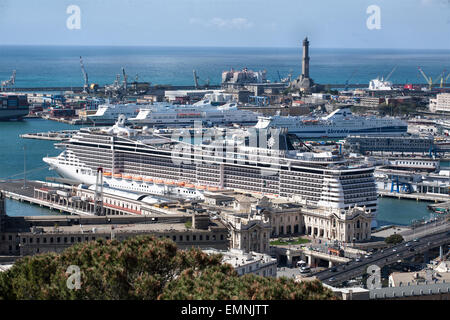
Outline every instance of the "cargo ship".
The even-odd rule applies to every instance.
[[[0,121],[11,120],[20,120],[24,117],[29,114],[29,106],[28,101],[26,95],[6,94],[0,94]]]

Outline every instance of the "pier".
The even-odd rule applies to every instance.
[[[378,193],[380,197],[388,197],[402,199],[409,199],[418,201],[439,202],[444,202],[448,201],[449,197],[448,195],[427,194],[419,193],[401,193],[378,190]]]
[[[78,189],[74,185],[70,186],[57,183],[47,183],[40,181],[8,180],[0,180],[0,191],[6,198],[58,211],[62,214],[91,216],[95,215],[94,191],[89,189]],[[147,196],[151,198],[152,202],[148,202],[132,199],[136,194],[130,193],[130,198],[121,194],[108,193],[104,192],[103,197],[103,215],[112,216],[146,216],[162,215],[169,216],[188,216],[186,209],[177,201],[148,194]]]

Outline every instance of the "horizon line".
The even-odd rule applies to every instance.
[[[256,49],[301,49],[301,45],[297,46],[226,46],[204,45],[156,45],[134,44],[123,44],[125,45],[117,44],[16,44],[9,43],[5,44],[0,44],[0,47],[14,46],[35,47],[119,47],[117,48],[124,47],[159,48],[221,48],[225,49],[229,48]],[[337,50],[341,49],[362,50],[408,50],[431,51],[450,51],[450,48],[400,48],[378,47],[338,47],[310,46],[310,49],[332,49]]]

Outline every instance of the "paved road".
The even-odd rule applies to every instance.
[[[349,265],[341,265],[337,266],[333,269],[328,269],[324,271],[312,274],[329,285],[337,285],[347,280],[354,278],[363,274],[366,272],[368,266],[372,265],[376,265],[380,267],[394,263],[402,259],[407,258],[426,251],[437,246],[450,243],[450,235],[448,231],[444,231],[437,234],[434,234],[422,237],[418,242],[410,242],[397,245],[374,254],[368,258],[362,258],[360,262],[354,261],[347,264]]]

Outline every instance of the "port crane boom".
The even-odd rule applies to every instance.
[[[395,66],[392,70],[387,76],[385,79],[385,81],[388,81],[389,79],[395,71],[397,68],[397,66]]]
[[[432,78],[427,76],[424,72],[420,66],[418,68],[420,72],[426,81],[429,86],[430,91],[432,88],[432,83],[433,85]]]
[[[450,76],[450,73],[446,74],[448,75],[446,77],[445,75],[447,71],[448,70],[444,70],[441,75],[440,88],[444,88],[446,86],[446,82]]]
[[[122,67],[123,81],[123,88],[126,94],[127,91],[127,87],[128,85],[127,81],[127,77],[124,67]]]
[[[89,90],[88,74],[87,73],[84,67],[83,61],[81,55],[80,57],[80,62],[82,73],[84,78],[83,93],[87,93]]]
[[[198,84],[199,77],[197,75],[196,70],[193,70],[193,74],[194,80],[195,89],[198,89],[199,87],[199,82]]]
[[[356,74],[357,70],[358,69],[355,69],[350,76],[346,81],[345,83],[345,87],[344,90],[347,91],[348,91],[349,86],[349,82],[353,77]]]

